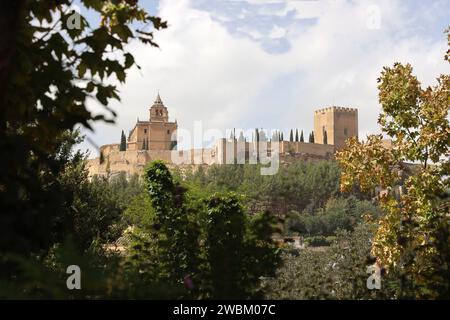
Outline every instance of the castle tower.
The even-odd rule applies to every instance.
[[[314,133],[315,143],[322,144],[335,145],[335,150],[339,150],[345,147],[345,141],[351,137],[358,136],[358,110],[354,108],[337,107],[333,106],[315,111],[314,116]]]

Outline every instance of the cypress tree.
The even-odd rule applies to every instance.
[[[323,142],[323,144],[327,144],[327,131],[324,131]]]
[[[298,142],[299,140],[298,129],[296,129],[295,134],[295,141]]]
[[[292,142],[293,142],[294,139],[293,134],[293,129],[291,129],[290,132],[290,136],[289,141]]]
[[[119,151],[126,151],[126,139],[123,129],[121,133],[121,138],[120,147]]]
[[[304,142],[303,130],[301,130],[300,141],[300,142]]]
[[[315,143],[314,131],[313,133],[312,131],[311,136],[311,142],[314,143]]]

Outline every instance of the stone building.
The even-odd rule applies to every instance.
[[[345,147],[345,141],[350,137],[358,136],[358,110],[354,108],[334,107],[323,108],[314,112],[314,133],[315,143],[320,144],[327,144],[335,146],[335,150],[339,150]]]
[[[171,150],[175,148],[177,143],[176,138],[177,122],[170,122],[167,108],[164,105],[159,94],[151,107],[149,111],[149,119],[146,121],[140,121],[138,120],[134,128],[130,131],[127,144],[127,150]]]
[[[358,114],[357,109],[337,107],[330,107],[314,111],[314,129],[315,143],[283,141],[267,142],[244,141],[234,138],[227,139],[221,138],[211,148],[181,150],[177,150],[177,140],[176,136],[177,122],[170,122],[168,111],[159,94],[150,109],[149,119],[145,121],[137,121],[134,127],[129,133],[126,151],[120,151],[120,144],[110,144],[100,147],[100,157],[89,160],[87,165],[90,176],[97,175],[113,175],[124,171],[128,175],[142,172],[143,168],[150,162],[154,160],[163,160],[170,166],[189,166],[242,163],[258,163],[262,157],[261,148],[268,155],[276,154],[280,163],[303,160],[331,159],[336,151],[342,149],[345,145],[345,140],[354,136],[358,136]]]

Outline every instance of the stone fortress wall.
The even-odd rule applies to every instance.
[[[168,122],[168,113],[158,94],[156,101],[150,109],[150,121],[138,121],[128,137],[125,151],[120,151],[120,144],[109,144],[100,147],[101,157],[88,160],[87,165],[90,177],[95,175],[110,176],[123,172],[128,176],[142,173],[145,166],[153,160],[163,160],[170,166],[209,166],[214,164],[255,163],[261,158],[258,154],[271,156],[277,154],[280,163],[292,162],[299,159],[306,160],[329,159],[333,158],[335,151],[342,149],[345,145],[345,140],[358,134],[358,116],[357,109],[337,107],[331,107],[318,110],[314,112],[314,131],[315,143],[283,141],[273,143],[269,141],[260,143],[239,141],[235,139],[220,139],[210,148],[184,150],[173,150],[176,143],[173,138],[177,128],[177,122]],[[267,149],[266,153],[261,153],[261,149]]]

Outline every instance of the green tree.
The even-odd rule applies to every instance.
[[[300,142],[304,142],[304,138],[303,131],[302,129],[300,137]]]
[[[260,140],[260,134],[258,128],[256,128],[255,131],[255,137],[254,141],[259,142]]]
[[[120,146],[119,150],[122,151],[126,151],[127,145],[126,141],[126,137],[123,130],[122,129],[121,135],[121,139]]]
[[[181,281],[184,277],[189,276],[194,278],[198,275],[199,259],[199,227],[195,217],[191,217],[185,202],[185,189],[173,180],[171,173],[162,161],[154,161],[148,167],[145,172],[147,190],[148,190],[155,216],[154,221],[154,227],[156,231],[157,241],[162,257],[167,263],[167,272],[169,279],[174,282]]]
[[[111,100],[118,99],[116,87],[108,80],[118,79],[121,83],[125,81],[127,70],[135,65],[133,55],[125,49],[127,44],[135,39],[154,46],[152,31],[139,29],[148,23],[156,29],[167,27],[166,23],[148,13],[138,5],[138,1],[118,1],[82,0],[81,4],[100,15],[101,19],[97,25],[89,26],[87,20],[70,9],[71,0],[51,1],[19,1],[1,3],[1,24],[6,23],[1,42],[6,41],[0,52],[0,148],[9,151],[0,159],[0,204],[2,211],[0,222],[2,229],[0,240],[0,251],[27,252],[47,248],[52,245],[54,233],[53,228],[58,215],[67,204],[67,194],[63,193],[57,178],[66,165],[66,159],[61,157],[60,150],[66,138],[65,133],[80,124],[90,129],[92,121],[102,120],[111,121],[115,114],[108,106]],[[100,102],[112,115],[94,115],[86,108],[86,101],[92,98]],[[79,27],[71,28],[73,18],[79,19]]]
[[[241,299],[254,297],[258,292],[259,278],[263,276],[272,276],[278,263],[277,251],[270,238],[273,232],[273,223],[267,215],[261,216],[250,223],[236,195],[231,193],[223,195],[216,194],[210,197],[207,202],[207,217],[205,254],[209,265],[210,297],[217,299]]]
[[[22,292],[38,294],[40,284],[48,273],[41,273],[42,279],[36,282],[29,278],[22,263],[36,266],[28,270],[45,270],[43,260],[49,255],[49,251],[70,236],[74,239],[79,237],[76,244],[82,255],[89,244],[94,245],[97,239],[104,241],[109,240],[111,223],[116,220],[118,212],[114,199],[96,189],[99,185],[88,183],[80,160],[84,155],[73,155],[70,150],[73,145],[79,141],[73,129],[81,125],[90,129],[93,122],[101,120],[112,122],[116,113],[108,107],[110,102],[119,98],[114,81],[125,82],[127,70],[136,65],[132,54],[126,50],[127,44],[135,40],[154,45],[152,32],[156,29],[165,28],[167,24],[157,17],[149,15],[136,1],[81,0],[80,4],[102,19],[90,26],[86,19],[71,9],[72,0],[46,1],[17,1],[0,3],[0,23],[2,27],[0,58],[0,149],[9,151],[0,158],[0,206],[2,210],[0,217],[0,272],[2,279],[13,285],[23,284],[29,289]],[[87,108],[88,99],[94,99],[104,106],[107,113],[94,115]],[[148,25],[151,30],[141,28]]]
[[[323,133],[323,144],[328,144],[327,132],[326,129]]]
[[[305,249],[293,254],[287,253],[283,255],[283,264],[277,271],[276,277],[267,279],[263,282],[266,298],[273,299],[379,299],[390,299],[395,298],[395,294],[392,290],[389,282],[383,280],[381,290],[368,290],[366,284],[368,276],[367,267],[376,261],[370,254],[372,240],[375,226],[369,223],[364,223],[357,226],[353,232],[344,231],[338,232],[337,238],[329,249],[325,251],[318,251]]]
[[[295,134],[295,141],[298,142],[299,140],[298,129],[296,129]]]
[[[436,86],[423,89],[415,76],[411,66],[395,63],[393,67],[384,67],[379,80],[379,99],[382,109],[379,120],[382,131],[392,139],[392,148],[385,148],[381,135],[368,136],[367,141],[359,143],[355,137],[348,142],[348,148],[337,155],[343,169],[341,184],[342,189],[349,190],[356,184],[364,191],[371,191],[377,188],[383,190],[378,197],[380,205],[385,214],[382,218],[374,240],[372,251],[380,263],[392,272],[397,272],[402,278],[399,288],[399,296],[413,298],[428,298],[449,297],[450,269],[450,261],[448,204],[443,204],[442,200],[450,187],[450,160],[448,151],[450,147],[450,127],[448,117],[450,106],[450,75],[441,75]],[[402,182],[402,175],[407,169],[405,162],[415,162],[414,170],[406,180]],[[399,195],[394,192],[402,184],[403,192]]]
[[[292,128],[290,131],[290,134],[289,141],[292,142],[294,141],[293,130]]]
[[[319,208],[310,213],[306,212],[300,213],[296,211],[289,212],[285,220],[285,233],[291,233],[295,232],[307,236],[335,236],[338,230],[345,230],[352,231],[358,224],[362,222],[362,217],[370,213],[373,219],[381,217],[380,210],[370,202],[365,200],[359,200],[353,196],[345,198],[343,197],[333,197],[328,200],[323,208]]]
[[[208,216],[206,252],[206,256],[210,266],[211,290],[212,298],[221,299],[233,297],[245,298],[245,288],[241,282],[244,277],[244,247],[245,225],[245,218],[242,207],[234,196],[227,197],[217,195],[208,200]]]

